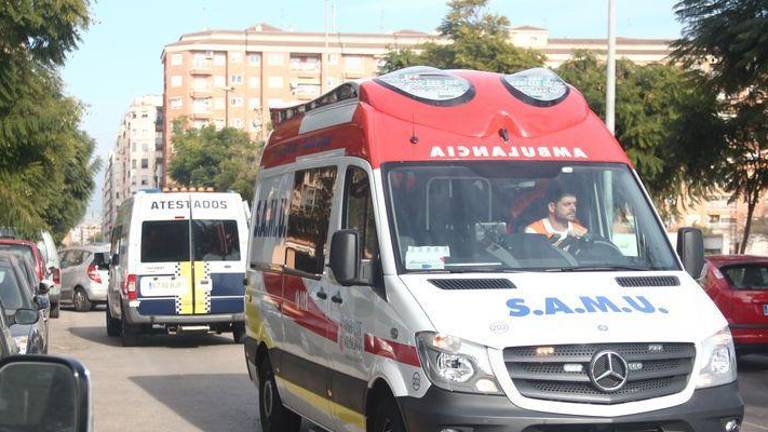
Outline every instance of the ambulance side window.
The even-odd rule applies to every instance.
[[[350,167],[347,171],[344,198],[343,228],[354,229],[358,231],[362,245],[362,259],[375,260],[379,254],[377,235],[370,185],[368,175],[363,169],[356,167]]]
[[[338,169],[334,166],[304,170],[296,172],[290,203],[286,241],[285,266],[309,274],[322,274],[324,266],[324,253],[329,225],[332,199]]]

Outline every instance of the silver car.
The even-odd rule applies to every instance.
[[[85,246],[73,247],[62,250],[60,255],[61,275],[61,301],[67,303],[71,302],[76,310],[82,312],[92,310],[95,305],[106,302],[107,289],[109,280],[109,245],[95,245],[93,246]]]

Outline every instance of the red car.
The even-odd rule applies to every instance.
[[[708,256],[700,284],[717,305],[728,321],[737,349],[740,353],[759,352],[768,352],[768,257],[741,255],[730,256]]]
[[[25,240],[5,239],[0,239],[0,251],[5,251],[24,256],[34,263],[36,275],[39,281],[46,279],[47,272],[44,259],[40,251],[34,242]]]

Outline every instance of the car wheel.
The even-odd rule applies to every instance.
[[[73,304],[76,311],[81,312],[86,312],[91,310],[92,306],[92,302],[88,298],[84,290],[80,287],[76,287],[73,297]]]
[[[370,423],[373,428],[369,429],[373,432],[405,432],[406,430],[403,419],[395,400],[393,398],[389,397],[376,407],[374,411],[373,416]]]
[[[112,317],[110,307],[111,306],[107,305],[106,312],[106,323],[107,335],[110,337],[116,337],[121,335],[121,328],[122,324],[120,320]]]
[[[260,419],[263,432],[299,432],[301,425],[301,417],[288,409],[282,403],[277,388],[274,375],[269,359],[266,355],[259,367],[259,403]]]
[[[121,321],[121,330],[120,334],[121,338],[121,342],[124,347],[132,347],[138,345],[139,331],[140,327],[129,324],[126,319],[126,315],[124,311],[123,312]]]
[[[245,333],[245,328],[244,323],[233,323],[232,326],[233,339],[236,344],[240,344],[244,342],[246,331]]]
[[[60,303],[58,300],[56,303],[52,302],[49,314],[50,319],[51,318],[59,318],[60,314]]]

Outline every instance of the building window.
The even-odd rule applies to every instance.
[[[218,66],[222,66],[226,64],[226,56],[223,54],[216,54],[214,57],[214,64]]]
[[[204,113],[208,112],[209,108],[209,99],[205,98],[207,99],[194,99],[193,102],[193,112],[196,113]]]
[[[171,65],[175,65],[174,66],[183,64],[183,59],[182,54],[173,54],[171,57]]]
[[[209,66],[209,60],[206,55],[201,53],[198,53],[194,55],[193,62],[193,67],[198,68],[204,68],[208,66]]]
[[[238,85],[242,83],[242,75],[237,74],[233,74],[232,76],[231,74],[230,84],[234,85]]]
[[[721,215],[709,215],[709,223],[719,223],[721,219],[720,216]]]
[[[218,88],[222,88],[226,86],[226,79],[224,76],[216,75],[218,76],[214,76],[214,87]]]
[[[275,53],[270,53],[267,60],[269,65],[282,65],[284,61],[284,57],[283,54]]]
[[[136,169],[137,167],[137,161],[136,159],[132,159],[131,162],[131,167],[132,169]]]
[[[242,128],[242,120],[239,118],[233,118],[231,121],[231,126],[235,128],[240,129]]]
[[[149,144],[147,142],[143,142],[142,145],[142,151],[146,152],[149,151]]]
[[[359,56],[345,56],[344,61],[345,59],[345,70],[352,71],[363,71],[363,58]]]
[[[206,125],[207,127],[207,121],[203,120],[195,120],[193,123],[193,127],[197,129],[200,129],[205,127]]]
[[[243,98],[239,96],[232,96],[230,100],[230,105],[233,107],[241,107],[243,104]]]
[[[148,159],[141,159],[141,168],[144,169],[148,168],[149,167],[149,163]]]
[[[214,101],[214,109],[218,110],[225,109],[225,102],[224,98],[215,98]]]
[[[261,105],[260,98],[250,98],[249,103],[249,109],[255,111],[259,109]]]
[[[230,59],[232,63],[241,63],[243,59],[243,53],[241,52],[230,52]]]
[[[217,130],[222,130],[220,129],[224,128],[225,124],[223,119],[215,119],[214,121],[214,125]]]
[[[145,186],[149,184],[149,181],[148,176],[144,175],[146,176],[142,176],[141,183],[141,185]]]
[[[259,54],[249,54],[248,58],[249,60],[249,64],[252,65],[260,65],[261,63],[261,55]]]
[[[181,76],[172,76],[171,79],[171,87],[179,87],[181,86],[183,81],[183,77]]]
[[[336,54],[329,54],[328,57],[328,64],[331,65],[337,65],[338,63],[338,55]]]
[[[197,77],[199,78],[194,78],[193,82],[193,86],[195,90],[198,90],[203,91],[208,89],[208,80],[205,78],[201,78]]]
[[[290,58],[290,67],[291,71],[296,72],[319,72],[321,68],[320,67],[320,57],[315,55],[292,55]]]
[[[179,97],[174,97],[169,99],[169,102],[171,109],[178,109],[182,108],[182,99]]]
[[[137,143],[133,142],[131,145],[131,150],[132,152],[136,152],[137,150]]]
[[[274,89],[278,88],[282,88],[284,83],[283,77],[279,76],[270,76],[268,80],[268,84],[269,88],[273,88]]]
[[[258,88],[260,85],[260,78],[256,76],[253,76],[249,78],[249,88]]]

